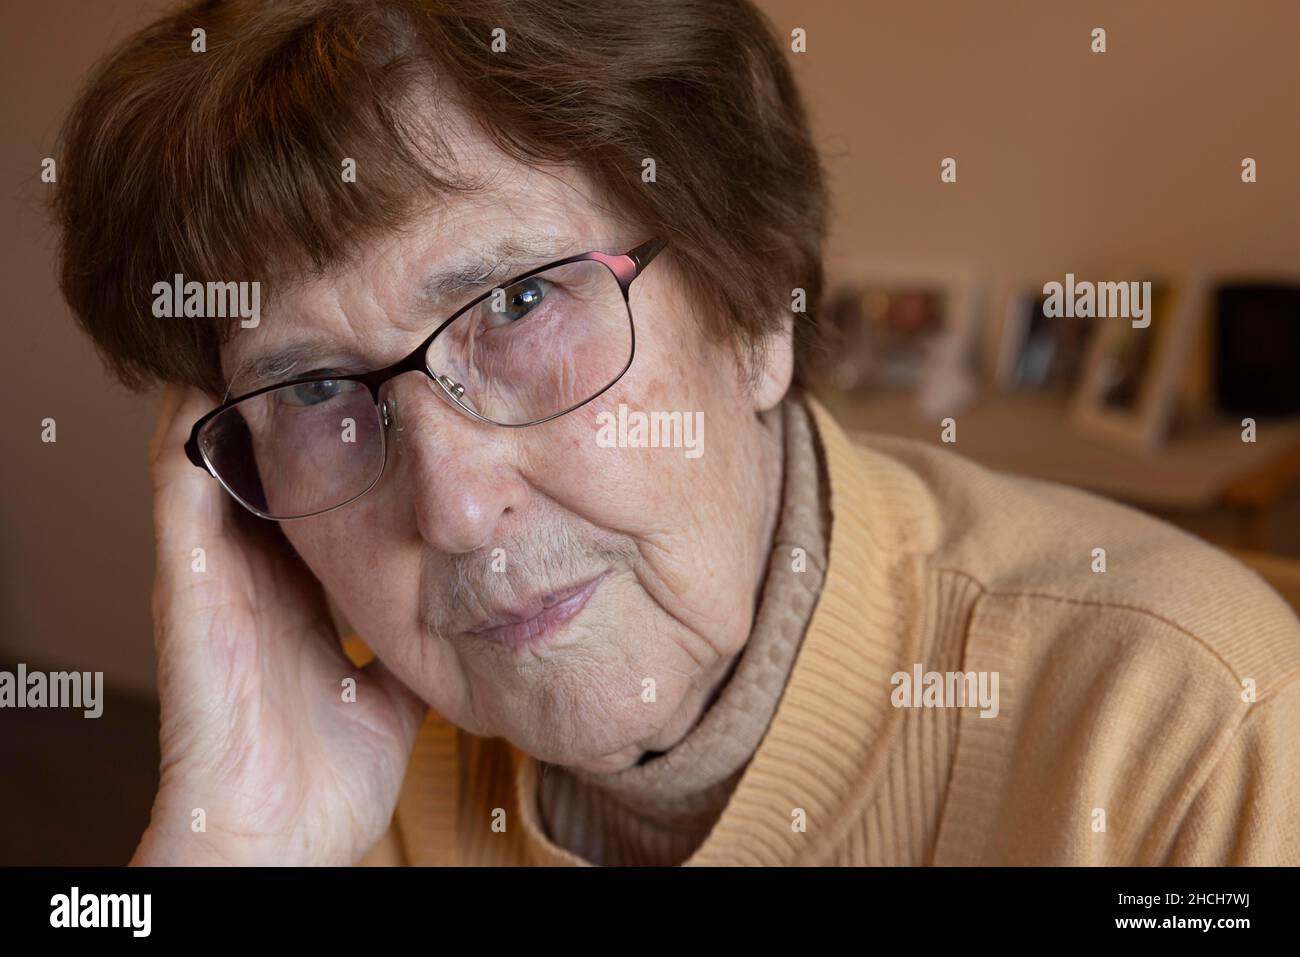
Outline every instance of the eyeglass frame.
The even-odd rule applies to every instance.
[[[462,306],[446,319],[418,346],[404,357],[383,368],[364,373],[302,376],[271,384],[227,400],[201,417],[194,424],[183,449],[190,462],[212,475],[235,501],[258,517],[273,521],[290,521],[318,516],[355,502],[378,485],[387,469],[389,446],[386,433],[392,421],[387,402],[378,394],[386,383],[407,372],[420,371],[439,387],[453,405],[475,420],[503,428],[522,428],[542,424],[570,413],[596,399],[619,381],[631,366],[635,355],[635,324],[629,300],[630,286],[668,244],[668,240],[655,237],[642,243],[625,253],[616,255],[595,251],[576,254],[534,268],[496,285]],[[486,417],[465,405],[460,398],[464,390],[445,375],[436,375],[427,367],[427,353],[434,340],[465,313],[495,293],[541,273],[570,264],[588,261],[598,262],[610,270],[620,287],[628,317],[630,340],[628,359],[623,367],[606,385],[586,399],[551,415],[521,423],[502,423]],[[382,464],[373,482],[360,492],[337,505],[299,516],[275,517],[252,506],[233,490],[210,463],[199,442],[199,435],[205,424],[244,401],[272,391],[310,383],[355,381],[366,387],[375,403],[381,421]]]

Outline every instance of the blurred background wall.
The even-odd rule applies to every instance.
[[[1068,269],[1086,275],[1127,260],[1157,268],[1295,268],[1300,249],[1300,125],[1294,118],[1300,75],[1294,40],[1300,33],[1300,4],[1280,0],[1041,3],[1033,0],[978,2],[848,3],[767,1],[761,4],[777,24],[808,28],[808,53],[792,57],[832,174],[837,209],[831,252],[965,258],[993,272],[1060,275]],[[1244,190],[1239,176],[1242,156],[1260,160],[1259,182]],[[950,156],[959,160],[960,179],[946,188],[939,180],[939,161]],[[1091,53],[1090,30],[1106,28],[1108,52]]]
[[[835,206],[831,258],[891,257],[967,262],[998,283],[1030,277],[1112,276],[1118,262],[1159,270],[1295,270],[1300,249],[1300,130],[1295,103],[1300,87],[1300,4],[1290,0],[1099,0],[1085,4],[1006,0],[892,3],[831,0],[761,0],[783,38],[796,26],[807,30],[807,53],[790,55],[830,172]],[[164,6],[151,0],[9,0],[0,7],[0,175],[8,208],[0,248],[6,290],[0,560],[0,662],[101,671],[116,693],[141,700],[146,727],[154,682],[149,606],[152,557],[146,451],[157,396],[132,396],[105,375],[56,292],[53,268],[54,239],[41,205],[49,188],[38,176],[65,112],[90,65]],[[129,851],[144,822],[132,797],[120,839],[99,861],[68,848],[69,861],[110,863],[121,845]],[[8,719],[0,724],[4,760],[22,747]],[[944,156],[958,159],[958,182],[941,184],[938,165]],[[1258,160],[1258,183],[1243,185],[1239,165],[1246,155]],[[1091,53],[1090,30],[1106,28],[1108,52]],[[57,420],[57,443],[40,442],[41,421]]]

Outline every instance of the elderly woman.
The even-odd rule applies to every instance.
[[[992,474],[948,451],[878,436],[853,442],[800,387],[820,286],[825,203],[820,168],[780,42],[745,1],[476,0],[195,4],[135,35],[93,78],[65,128],[59,197],[64,295],[112,368],[128,383],[168,382],[152,452],[156,539],[155,634],[162,713],[162,783],[135,863],[682,864],[1300,863],[1300,626],[1279,598],[1240,565],[1169,527],[1079,491]],[[337,621],[365,642],[349,657]],[[1089,567],[1095,547],[1107,549],[1109,573]]]

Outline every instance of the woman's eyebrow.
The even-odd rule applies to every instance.
[[[227,388],[227,397],[249,391],[279,379],[287,378],[295,370],[320,361],[326,350],[316,343],[297,343],[265,354],[255,355],[244,362],[237,373],[230,379]]]
[[[442,260],[436,269],[424,277],[418,288],[416,307],[422,312],[436,306],[456,308],[464,304],[460,299],[467,298],[490,282],[503,280],[549,261],[570,255],[581,242],[570,238],[536,235],[513,235],[503,237],[480,249],[466,249],[455,258]],[[296,370],[313,367],[328,350],[319,344],[303,342],[294,344],[263,354],[256,354],[245,361],[228,383],[226,396],[246,392],[287,377]],[[594,243],[589,248],[598,248],[600,244]]]
[[[451,261],[444,260],[438,268],[425,277],[418,291],[418,299],[422,306],[447,305],[454,307],[462,305],[458,300],[492,281],[505,279],[551,260],[569,255],[577,243],[572,239],[553,236],[515,235],[503,237],[481,249],[467,250]]]

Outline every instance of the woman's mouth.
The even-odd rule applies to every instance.
[[[607,574],[603,572],[589,580],[554,591],[539,593],[521,605],[508,610],[469,630],[468,634],[513,648],[537,644],[553,636],[582,611]]]

